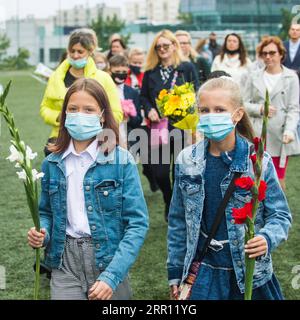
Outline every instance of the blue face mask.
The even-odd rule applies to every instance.
[[[76,140],[81,141],[88,140],[96,136],[102,132],[103,128],[100,122],[100,116],[96,114],[88,114],[78,112],[74,113],[67,113],[66,116],[65,126],[69,133],[72,138]]]
[[[225,139],[228,135],[235,127],[234,123],[233,125],[232,117],[231,113],[211,113],[213,114],[208,114],[200,116],[200,119],[197,126],[197,130],[203,133],[209,139],[216,141],[221,141]]]
[[[68,58],[69,62],[73,68],[74,67],[76,69],[81,69],[85,67],[87,63],[87,58],[84,58],[75,60],[71,58]]]

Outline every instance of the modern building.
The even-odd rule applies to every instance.
[[[98,5],[85,11],[83,6],[78,6],[68,10],[59,10],[55,16],[44,19],[37,19],[33,16],[29,16],[24,19],[13,18],[5,22],[5,32],[10,41],[10,46],[7,52],[7,56],[17,55],[18,48],[26,48],[30,53],[29,64],[36,65],[41,62],[52,68],[57,66],[62,54],[66,49],[70,32],[76,28],[85,27],[91,24],[92,20],[97,18],[98,13],[102,12],[105,17],[121,16],[121,8],[111,8],[104,5]]]
[[[299,4],[299,0],[225,0],[227,1],[221,0],[181,0],[179,9],[181,13],[190,14],[195,28],[199,30],[222,30],[226,29],[239,30],[245,30],[250,33],[255,32],[259,36],[266,34],[278,34],[282,21],[282,15],[281,11],[283,8],[291,11],[292,7]]]
[[[137,20],[144,19],[151,23],[163,23],[170,24],[178,22],[179,8],[179,0],[163,0],[159,1],[151,0],[142,0],[140,1],[134,1],[126,3],[126,21],[129,23],[135,22]]]
[[[121,13],[121,8],[108,7],[103,4],[99,4],[94,7],[90,7],[82,5],[78,5],[70,9],[63,10],[59,10],[54,18],[54,24],[61,25],[65,27],[82,26],[86,26],[91,24],[94,19],[95,21],[101,12],[104,18],[111,17],[115,15],[120,19]]]

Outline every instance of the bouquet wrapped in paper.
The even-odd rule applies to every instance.
[[[162,118],[168,118],[169,123],[173,126],[180,129],[185,130],[195,130],[198,122],[198,116],[196,106],[196,96],[193,84],[191,83],[186,83],[179,86],[176,85],[169,91],[165,89],[161,90],[158,97],[156,101],[158,109]]]

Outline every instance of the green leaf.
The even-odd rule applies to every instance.
[[[7,96],[9,92],[12,81],[10,80],[5,89],[4,90],[3,94],[0,97],[0,105],[3,106],[5,102]]]

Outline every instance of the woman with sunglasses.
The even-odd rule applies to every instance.
[[[299,81],[295,72],[281,65],[286,53],[283,43],[278,37],[271,36],[265,38],[259,45],[257,49],[258,54],[264,60],[265,68],[256,72],[251,73],[245,87],[245,105],[250,116],[251,116],[256,136],[260,136],[262,126],[263,108],[267,89],[270,96],[270,105],[266,148],[268,152],[272,157],[281,186],[285,191],[285,177],[288,160],[288,156],[300,153],[300,146],[297,134],[297,125],[299,118]]]
[[[162,89],[169,89],[175,85],[181,85],[187,82],[193,83],[196,91],[199,88],[199,82],[197,73],[193,64],[189,62],[184,57],[181,50],[180,45],[174,34],[168,30],[161,30],[156,36],[149,50],[146,62],[145,71],[141,91],[141,103],[144,109],[146,118],[148,119],[150,128],[154,124],[160,123],[161,119],[156,104],[156,100],[159,94]],[[170,164],[174,155],[174,139],[168,139],[168,144],[161,144],[155,149],[151,148],[151,153],[158,151],[158,160],[155,164],[147,165],[148,171],[144,169],[144,173],[149,180],[153,177],[156,181],[163,194],[165,206],[165,217],[166,221],[172,194],[172,187],[170,179]],[[166,127],[170,132],[173,128],[170,124]],[[164,154],[169,154],[168,159],[165,159]],[[181,151],[176,148],[176,153]],[[184,135],[180,131],[181,138]]]

